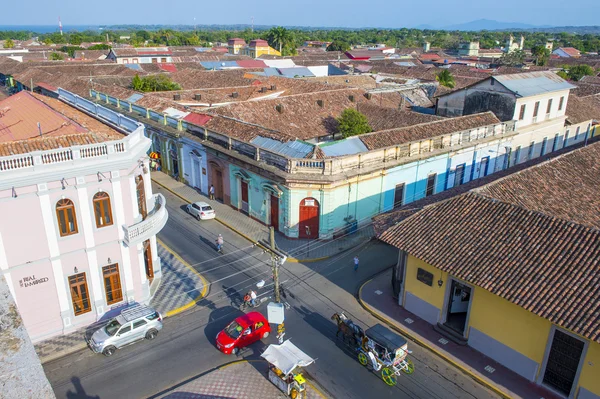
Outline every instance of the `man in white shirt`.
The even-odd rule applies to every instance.
[[[250,292],[251,304],[254,308],[256,306],[256,302],[257,296],[255,291],[251,290]]]

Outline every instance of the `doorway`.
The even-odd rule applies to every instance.
[[[193,160],[193,171],[195,179],[194,180],[194,187],[200,189],[201,191],[201,170],[200,163],[199,159],[195,158]]]
[[[179,176],[178,154],[178,152],[176,146],[172,143],[170,143],[169,155],[170,155],[172,166],[171,170],[172,174],[173,177],[178,178]]]
[[[270,195],[270,225],[274,228],[275,232],[279,230],[279,200],[278,196]]]
[[[248,183],[245,181],[241,180],[240,190],[241,192],[241,211],[246,214],[248,215],[249,213],[249,209],[248,188]]]
[[[215,199],[223,201],[223,178],[222,169],[215,162],[211,162],[211,183],[214,187],[215,191]]]
[[[464,336],[467,323],[468,314],[472,293],[472,288],[452,279],[447,307],[446,320],[444,325],[461,335]]]
[[[144,261],[146,274],[147,278],[151,284],[154,277],[152,258],[151,247],[150,240],[145,240],[143,244]]]
[[[299,238],[318,238],[319,234],[319,204],[317,200],[313,198],[305,198],[300,202],[299,211]]]
[[[571,335],[556,329],[554,331],[551,345],[548,356],[543,378],[543,384],[563,394],[568,397],[573,389],[585,345],[583,341]]]

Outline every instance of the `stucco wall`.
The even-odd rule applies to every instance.
[[[590,342],[587,349],[587,353],[582,368],[579,381],[579,386],[592,393],[600,397],[600,344],[596,342]]]

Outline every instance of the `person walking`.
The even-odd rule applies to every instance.
[[[357,270],[359,266],[359,259],[357,254],[354,258],[354,271],[358,271]]]
[[[221,234],[219,234],[216,241],[217,250],[218,252],[222,252],[222,248],[224,241],[224,240]]]
[[[209,199],[213,200],[215,199],[214,196],[215,190],[213,185],[211,184],[209,191]]]

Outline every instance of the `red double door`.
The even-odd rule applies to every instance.
[[[299,208],[299,238],[318,238],[319,234],[319,204],[317,200],[313,198],[306,198],[301,201]]]

